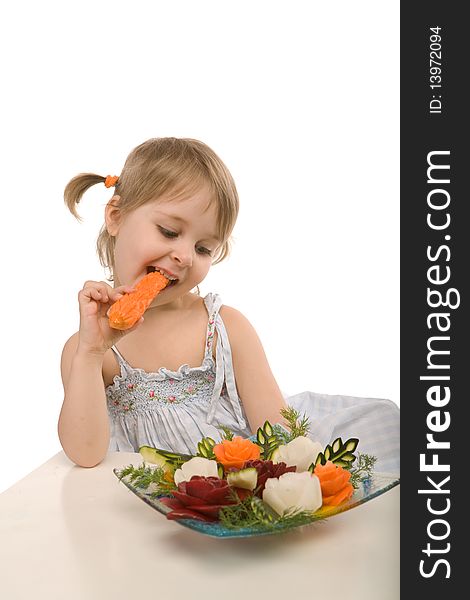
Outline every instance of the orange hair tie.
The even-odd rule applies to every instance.
[[[114,187],[116,184],[119,178],[118,176],[114,176],[108,175],[105,180],[104,185],[105,183],[106,188]]]

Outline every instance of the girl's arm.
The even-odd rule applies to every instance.
[[[103,460],[109,446],[110,432],[104,383],[102,372],[104,356],[108,349],[121,338],[137,328],[143,318],[133,328],[123,331],[109,328],[107,313],[111,305],[124,293],[133,290],[127,286],[112,289],[107,283],[88,281],[78,295],[80,314],[80,330],[67,341],[62,354],[61,369],[65,395],[58,423],[58,435],[65,454],[74,462],[80,466],[87,467],[94,467]]]
[[[269,366],[265,353],[260,340],[252,325],[240,312],[235,309],[224,305],[220,308],[220,313],[225,325],[230,342],[237,389],[252,431],[253,433],[268,420],[271,424],[283,422],[279,409],[287,407],[282,394]]]
[[[66,343],[62,354],[61,371],[65,394],[58,424],[58,435],[65,454],[78,465],[84,467],[93,467],[102,461],[106,454],[109,445],[110,433],[102,370],[104,355],[79,350],[79,334],[75,333]]]

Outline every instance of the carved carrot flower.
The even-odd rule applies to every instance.
[[[319,478],[323,499],[323,505],[337,506],[352,496],[354,489],[350,481],[351,473],[343,468],[336,465],[332,461],[327,461],[325,465],[316,465],[314,469],[314,474]]]
[[[220,463],[226,468],[232,467],[241,469],[246,461],[260,458],[260,447],[247,439],[244,439],[239,436],[235,436],[232,440],[224,440],[212,448],[218,462]]]

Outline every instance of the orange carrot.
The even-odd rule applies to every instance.
[[[239,469],[243,468],[244,463],[248,460],[255,460],[260,458],[260,447],[252,442],[251,440],[242,438],[239,436],[234,436],[232,440],[224,440],[213,447],[213,451],[218,461],[226,468],[233,467]]]
[[[328,460],[325,465],[316,465],[314,469],[314,474],[319,478],[323,500],[323,505],[337,506],[344,501],[350,498],[353,493],[354,489],[352,485],[349,481],[351,476],[350,472],[336,465]]]
[[[125,330],[131,328],[142,316],[157,294],[168,285],[169,280],[158,272],[156,271],[148,274],[140,280],[133,291],[123,296],[112,305],[108,313],[109,323],[110,327],[121,330]]]

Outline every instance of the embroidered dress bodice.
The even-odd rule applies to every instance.
[[[138,452],[139,447],[146,445],[175,452],[195,454],[200,439],[208,436],[219,442],[221,436],[218,426],[223,425],[237,434],[247,438],[252,433],[247,423],[245,414],[236,389],[230,345],[225,327],[219,312],[222,303],[219,295],[209,294],[203,299],[208,313],[208,324],[206,334],[204,359],[199,367],[190,367],[185,363],[176,372],[163,367],[154,373],[148,373],[141,369],[130,366],[116,347],[112,348],[120,367],[120,373],[106,389],[106,393],[111,430],[110,451]],[[213,352],[215,333],[217,331],[216,356],[214,361]]]

